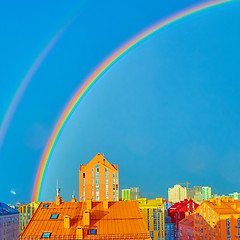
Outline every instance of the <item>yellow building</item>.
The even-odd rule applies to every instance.
[[[164,205],[162,199],[163,198],[158,198],[150,200],[149,200],[145,198],[140,198],[136,201],[138,201],[139,207],[140,209],[146,224],[151,237],[154,240],[165,240],[165,223],[164,218],[165,220],[164,213]]]
[[[182,187],[182,186],[177,184],[176,186],[175,184],[173,188],[168,188],[168,201],[175,203],[187,199],[187,191],[186,187]]]
[[[131,200],[131,190],[129,189],[123,189],[122,192],[122,198],[123,202],[125,200]]]
[[[22,206],[18,208],[19,214],[19,233],[21,234],[22,232],[25,228],[35,212],[40,204],[39,202],[33,202]]]

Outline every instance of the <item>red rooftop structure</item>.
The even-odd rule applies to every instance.
[[[191,215],[199,205],[191,199],[186,199],[184,200],[174,204],[173,206],[168,209],[168,216],[171,217],[171,221],[175,224],[174,235],[175,239],[177,239],[178,232],[179,228],[179,222],[187,216]]]

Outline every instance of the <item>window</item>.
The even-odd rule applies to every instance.
[[[50,218],[51,219],[58,219],[59,214],[52,214]]]
[[[43,233],[41,237],[42,238],[50,238],[51,234],[52,233]]]
[[[149,229],[149,209],[147,209],[148,221],[148,231]]]
[[[97,229],[90,229],[89,232],[90,235],[96,235],[97,233]]]
[[[92,167],[92,200],[94,200],[94,170]]]
[[[96,165],[96,200],[99,201],[99,165]]]
[[[48,208],[50,206],[48,204],[44,204],[42,208]]]
[[[227,239],[230,239],[231,238],[230,233],[230,219],[226,219],[227,231]]]
[[[106,199],[108,199],[108,170],[109,169],[105,168],[105,179],[106,193]]]
[[[150,235],[152,240],[153,240],[154,235],[153,237],[153,231],[150,231]]]
[[[157,210],[156,212],[157,209],[153,209],[153,214],[154,220],[153,218],[154,222],[154,231],[157,231],[157,212],[156,214]]]

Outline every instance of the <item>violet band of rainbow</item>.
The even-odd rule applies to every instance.
[[[202,4],[194,6],[190,8],[180,12],[166,19],[161,21],[153,26],[144,31],[136,37],[120,48],[115,52],[100,65],[84,83],[73,97],[65,109],[57,123],[49,141],[42,156],[35,181],[34,187],[32,195],[32,201],[40,201],[43,183],[50,160],[57,142],[66,124],[74,111],[78,105],[87,93],[100,77],[114,64],[122,57],[139,44],[143,41],[150,37],[157,32],[165,27],[178,21],[184,18],[194,14],[222,4],[235,1],[236,0],[216,0],[214,1],[206,2]]]

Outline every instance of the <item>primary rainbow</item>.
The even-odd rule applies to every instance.
[[[53,132],[42,157],[38,170],[33,191],[32,197],[32,201],[40,201],[40,196],[42,188],[43,183],[48,165],[57,142],[66,124],[74,111],[80,102],[90,89],[96,82],[108,69],[137,45],[161,29],[179,20],[196,13],[218,5],[233,1],[235,0],[216,0],[201,4],[180,12],[166,19],[161,21],[143,32],[123,46],[115,52],[100,65],[84,83],[73,97],[61,116]]]

